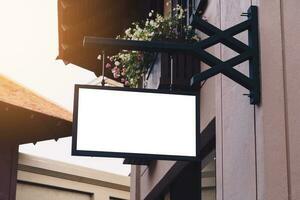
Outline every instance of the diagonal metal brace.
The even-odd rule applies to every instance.
[[[243,22],[225,30],[221,30],[205,21],[198,16],[193,16],[191,23],[194,28],[199,30],[208,35],[209,37],[198,42],[192,43],[184,43],[160,41],[138,41],[92,37],[85,37],[83,44],[84,46],[93,47],[100,49],[129,50],[148,51],[153,52],[167,52],[172,53],[179,52],[183,52],[192,54],[211,67],[211,68],[192,77],[191,82],[191,86],[194,86],[207,79],[220,73],[221,73],[249,90],[250,104],[259,104],[260,98],[259,52],[258,29],[258,14],[256,6],[251,6],[248,11],[248,19]],[[218,43],[222,43],[239,54],[225,62],[204,50]],[[240,72],[233,67],[246,61],[249,60],[249,77]],[[244,31],[248,31],[248,45],[235,38],[234,36]]]
[[[212,68],[193,76],[191,81],[191,85],[198,83],[207,79],[219,73],[223,74],[235,81],[249,90],[250,94],[249,95],[251,104],[260,104],[260,75],[259,71],[260,67],[259,48],[258,17],[258,10],[256,6],[251,6],[248,10],[248,20],[247,20],[228,29],[223,31],[203,20],[197,16],[194,16],[192,20],[192,25],[199,30],[210,36],[207,40],[203,40],[206,46],[202,44],[198,44],[200,48],[206,48],[214,45],[220,42],[235,51],[241,55],[239,55],[229,60],[224,62],[215,57],[211,59],[212,63],[206,63]],[[247,77],[243,74],[239,73],[233,67],[249,59],[249,77]],[[247,45],[232,36],[248,30],[248,45]]]

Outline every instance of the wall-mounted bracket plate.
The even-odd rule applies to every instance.
[[[114,39],[94,37],[85,37],[83,42],[84,46],[94,47],[102,50],[105,49],[133,50],[157,52],[185,52],[185,53],[189,52],[211,67],[211,68],[193,76],[191,80],[191,87],[192,87],[211,77],[221,73],[239,84],[249,90],[250,103],[256,105],[260,103],[260,70],[258,21],[258,8],[255,6],[251,6],[246,14],[243,14],[249,18],[247,20],[225,30],[221,30],[204,20],[200,17],[195,15],[191,18],[191,25],[196,29],[208,35],[209,37],[198,42],[192,43],[182,43],[159,41],[134,41]],[[236,56],[226,61],[223,61],[204,50],[219,43],[225,45],[239,54]],[[249,76],[245,75],[234,68],[234,67],[246,61],[249,61]],[[233,36],[248,30],[248,45],[237,39]]]
[[[201,31],[210,37],[204,40],[203,40],[196,45],[198,51],[208,48],[218,43],[221,43],[240,54],[224,62],[210,54],[206,52],[203,52],[202,60],[208,64],[211,68],[194,76],[191,81],[191,85],[199,84],[200,82],[220,73],[221,73],[238,83],[249,90],[250,104],[259,104],[260,100],[260,75],[259,71],[260,67],[259,52],[258,13],[258,10],[256,6],[251,6],[245,16],[249,16],[247,20],[223,31],[200,18],[196,16],[191,19],[192,26]],[[249,77],[248,77],[232,67],[247,61],[249,61]],[[248,46],[234,37],[234,36],[244,31],[248,31]]]

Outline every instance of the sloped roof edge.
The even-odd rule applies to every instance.
[[[72,113],[50,101],[43,97],[42,97],[21,85],[17,83],[2,75],[0,75],[0,101],[20,107],[30,110],[42,113],[43,114],[55,117],[69,121],[72,121]]]

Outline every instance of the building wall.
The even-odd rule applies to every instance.
[[[18,182],[17,187],[17,199],[28,200],[38,200],[42,198],[45,200],[54,200],[52,199],[61,200],[69,200],[73,199],[80,200],[92,200],[92,194],[82,192],[67,190],[68,189],[58,188],[29,183],[23,182]]]
[[[220,154],[224,155],[222,168],[223,176],[223,187],[218,193],[222,192],[222,199],[238,199],[240,198],[236,191],[244,191],[238,194],[243,195],[243,199],[299,199],[300,183],[299,175],[300,171],[299,152],[299,134],[300,128],[297,122],[299,115],[299,104],[300,97],[299,90],[295,88],[300,84],[298,76],[300,75],[298,66],[299,58],[296,53],[300,50],[299,42],[296,36],[300,33],[299,14],[295,11],[300,9],[299,1],[289,1],[252,1],[259,6],[260,22],[261,60],[262,96],[262,102],[260,106],[254,107],[253,117],[250,116],[243,120],[240,118],[252,112],[246,108],[240,107],[241,101],[234,102],[228,97],[224,96],[224,90],[230,90],[231,88],[223,85],[222,96],[221,102],[224,107],[220,111],[224,117],[224,110],[229,109],[233,109],[238,106],[241,111],[241,115],[236,116],[236,112],[231,112],[235,117],[223,118],[222,122],[223,146],[223,150]],[[231,138],[242,144],[245,148],[239,147],[228,142],[228,146],[232,146],[237,147],[237,153],[241,150],[247,154],[242,157],[237,156],[230,162],[225,155],[232,153],[226,150],[224,139],[228,139],[228,133],[224,132],[224,126],[230,127],[230,132],[240,133],[244,134],[250,129],[250,135],[254,135],[254,139],[244,140],[240,140],[243,136]],[[236,2],[227,1],[225,3],[221,1],[221,17],[228,23],[232,17],[240,9],[233,6]],[[240,182],[232,175],[237,173],[237,167],[246,171],[241,174],[247,181],[243,181],[244,186],[230,184]],[[234,123],[238,124],[240,130],[232,131]],[[232,163],[245,163],[245,157],[248,166],[229,164]],[[237,117],[236,122],[228,123],[225,119],[231,119]],[[228,173],[227,169],[234,169],[232,174],[227,177]],[[243,6],[252,2],[239,1]],[[234,94],[238,92],[238,89],[233,89]],[[230,104],[224,105],[229,98]],[[247,122],[243,128],[241,122]],[[226,18],[228,12],[229,20]],[[252,119],[255,121],[252,126]]]
[[[300,158],[299,154],[300,150],[300,134],[299,136],[300,128],[299,118],[300,116],[300,108],[299,104],[300,100],[300,89],[299,91],[300,79],[299,81],[300,70],[299,66],[300,60],[299,54],[300,46],[299,36],[300,30],[300,16],[299,12],[300,6],[300,2],[296,0],[287,0],[282,2],[281,7],[282,17],[283,47],[284,49],[283,54],[284,74],[285,92],[285,106],[287,146],[288,174],[288,194],[291,200],[300,199]]]
[[[256,171],[255,148],[255,121],[254,117],[255,109],[249,102],[249,98],[243,94],[249,93],[249,91],[230,79],[222,75],[216,76],[216,103],[218,107],[216,111],[216,119],[217,123],[216,132],[217,148],[216,152],[217,166],[217,199],[224,199],[238,200],[236,199],[253,200],[256,198]],[[222,0],[215,4],[215,11],[218,18],[219,28],[224,30],[247,19],[247,18],[240,15],[247,10],[251,4],[250,0],[242,0],[238,1],[234,0]],[[220,58],[226,61],[237,54],[221,44],[220,49]],[[234,68],[248,75],[248,61]],[[247,44],[247,33],[242,33],[236,37]],[[207,10],[205,16],[212,14]]]
[[[41,158],[31,156],[20,153],[19,159],[17,185],[16,200],[23,200],[47,199],[66,200],[108,200],[112,197],[126,200],[130,199],[129,189],[130,179],[129,177],[121,176],[104,172],[86,168]]]
[[[216,111],[217,129],[216,133],[217,143],[216,147],[217,151],[217,199],[227,200],[232,199],[257,199],[261,200],[276,199],[287,199],[292,200],[299,199],[300,185],[299,135],[300,127],[298,122],[300,93],[298,87],[300,83],[299,79],[300,71],[298,67],[299,59],[298,53],[300,49],[298,36],[300,32],[300,16],[297,11],[300,7],[300,2],[295,0],[280,1],[238,0],[220,0],[218,1],[209,1],[209,6],[205,14],[209,21],[222,29],[225,29],[244,20],[240,14],[246,11],[250,5],[258,5],[259,10],[261,61],[262,100],[260,106],[251,106],[247,97],[242,95],[248,91],[222,75],[216,77]],[[225,47],[220,45],[220,58],[225,60],[236,54]],[[245,74],[249,73],[247,67],[248,63],[236,67]],[[244,33],[236,36],[246,43],[247,37]]]
[[[17,169],[18,155],[18,146],[14,144],[13,145],[2,142],[0,142],[0,200],[14,200],[15,198],[16,183],[16,179],[17,173],[16,174]]]
[[[217,200],[300,200],[300,125],[299,121],[300,115],[300,87],[300,65],[300,43],[299,39],[300,29],[300,0],[275,0],[271,1],[257,0],[210,0],[204,15],[209,22],[222,29],[226,29],[246,19],[240,15],[246,12],[250,5],[257,5],[259,10],[260,51],[261,59],[261,104],[256,106],[250,105],[249,99],[246,95],[248,91],[223,75],[218,75],[207,82],[201,91],[201,120],[202,130],[215,115],[216,119],[216,170]],[[141,174],[139,187],[147,189],[141,190],[141,199],[153,189],[157,183],[167,177],[172,167],[159,166],[158,161],[154,170]],[[223,45],[216,45],[208,50],[225,61],[236,54]],[[235,68],[248,75],[248,63],[246,62]],[[236,36],[247,44],[247,32]]]

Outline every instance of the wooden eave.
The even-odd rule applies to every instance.
[[[71,135],[72,127],[72,114],[66,110],[49,101],[44,98],[39,96],[27,89],[0,75],[0,143],[13,143],[20,144],[40,141],[43,140],[54,139]]]
[[[159,8],[162,13],[163,5],[164,0],[88,0],[90,1],[80,0],[75,1],[69,0],[58,0],[58,23],[59,45],[59,54],[56,58],[63,60],[66,64],[71,63],[93,72],[98,76],[102,74],[97,57],[101,52],[95,49],[91,49],[83,48],[83,40],[84,36],[92,36],[111,37],[113,38],[123,33],[124,30],[130,26],[132,22],[141,20],[146,18],[149,10]],[[112,79],[111,71],[110,73],[107,69],[105,75]],[[117,52],[106,52],[106,55],[114,54]]]

